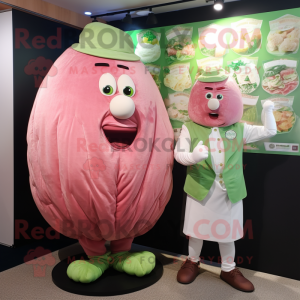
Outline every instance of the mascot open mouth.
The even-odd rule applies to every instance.
[[[103,126],[103,131],[107,139],[112,146],[117,149],[125,149],[129,147],[133,142],[134,141],[137,134],[137,127],[121,127],[113,125],[107,125]]]
[[[209,117],[214,120],[217,119],[218,119],[219,115],[220,114],[213,113],[209,113]]]
[[[114,118],[110,113],[104,119],[101,126],[104,134],[108,142],[116,149],[125,149],[129,147],[134,141],[137,135],[138,129],[137,120],[134,115],[131,118],[122,120]]]

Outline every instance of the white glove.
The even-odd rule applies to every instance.
[[[267,100],[263,105],[263,110],[261,116],[262,123],[265,125],[265,121],[266,117],[265,114],[267,113],[271,113],[269,112],[273,113],[274,107],[274,102],[273,102],[269,100]]]
[[[273,111],[274,107],[274,103],[272,101],[268,100],[264,103],[263,108],[265,111]]]
[[[194,149],[192,153],[192,159],[197,163],[201,162],[202,161],[207,159],[209,155],[208,151],[208,147],[204,145],[203,146],[203,141],[200,141]]]

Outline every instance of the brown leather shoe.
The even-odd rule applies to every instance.
[[[182,264],[180,271],[179,269],[177,276],[177,280],[179,283],[186,284],[192,283],[195,280],[199,273],[199,268],[200,262],[195,263],[188,259]]]
[[[240,291],[245,292],[253,292],[255,289],[253,284],[247,279],[246,279],[240,271],[240,270],[236,268],[230,272],[226,272],[222,271],[221,272],[220,278],[234,288]]]

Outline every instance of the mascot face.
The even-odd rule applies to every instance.
[[[31,187],[34,199],[40,211],[53,228],[67,236],[78,239],[83,235],[93,240],[113,240],[141,235],[148,231],[160,217],[170,197],[172,189],[173,141],[173,131],[163,101],[154,81],[140,61],[127,61],[107,59],[82,53],[68,48],[54,64],[58,75],[48,78],[47,88],[41,88],[38,92],[30,119],[27,138],[28,144],[28,160]]]
[[[188,109],[189,115],[192,121],[198,124],[208,127],[224,127],[229,126],[237,122],[242,118],[243,112],[242,96],[238,86],[234,80],[230,78],[223,81],[211,83],[197,81],[192,89]]]

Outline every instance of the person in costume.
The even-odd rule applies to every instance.
[[[276,135],[277,129],[273,111],[274,105],[272,101],[265,101],[262,114],[264,126],[254,126],[239,122],[243,114],[242,96],[238,86],[234,79],[228,77],[223,69],[213,69],[209,71],[203,70],[192,89],[189,102],[188,110],[191,121],[183,124],[181,134],[175,149],[175,160],[187,167],[187,176],[184,189],[187,194],[185,217],[183,233],[189,237],[189,256],[182,266],[177,275],[178,282],[185,284],[193,282],[199,273],[199,258],[204,240],[218,242],[222,259],[221,272],[220,278],[233,287],[244,292],[254,292],[254,285],[239,272],[234,261],[235,253],[234,241],[241,239],[243,234],[243,199],[247,196],[243,172],[243,145],[271,137]]]
[[[28,162],[31,189],[34,200],[42,215],[55,230],[71,238],[78,239],[89,259],[85,261],[75,261],[70,264],[67,270],[68,277],[77,282],[89,283],[98,279],[109,266],[131,275],[142,276],[150,273],[155,266],[155,255],[147,251],[134,253],[129,252],[134,237],[144,234],[152,228],[160,217],[172,193],[173,140],[174,134],[161,96],[151,75],[135,54],[131,37],[123,31],[103,23],[93,22],[85,27],[80,36],[79,42],[68,49],[57,59],[52,68],[56,68],[58,74],[48,78],[47,88],[40,88],[36,97],[29,122],[27,135],[28,149]],[[105,247],[106,241],[110,241],[110,252]]]

